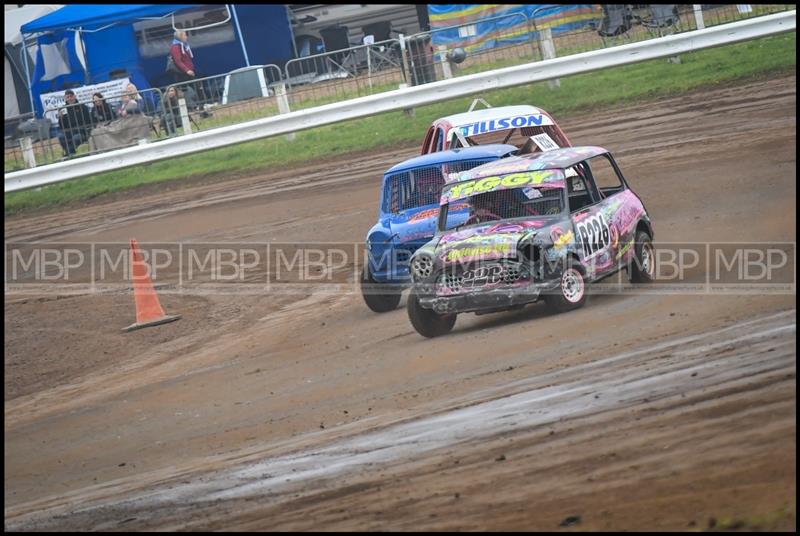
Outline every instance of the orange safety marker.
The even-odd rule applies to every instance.
[[[148,267],[144,262],[135,239],[130,239],[132,275],[136,308],[136,322],[121,331],[127,332],[146,327],[168,323],[180,319],[182,315],[166,315],[160,304],[148,272]]]

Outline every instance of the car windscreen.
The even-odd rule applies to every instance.
[[[517,188],[490,191],[450,202],[443,206],[448,208],[441,214],[439,230],[443,231],[490,222],[518,218],[550,217],[560,215],[564,210],[564,190],[563,186],[547,185],[540,186],[525,186]]]
[[[554,125],[542,125],[493,131],[465,136],[471,146],[493,144],[509,144],[520,148],[533,136],[541,134],[546,134],[560,147],[567,147],[570,145]],[[462,145],[455,134],[450,140],[451,148],[456,148]]]
[[[441,192],[448,176],[466,171],[483,164],[496,160],[496,158],[483,158],[450,162],[393,173],[387,177],[384,195],[384,211],[394,213],[427,205],[438,205]]]

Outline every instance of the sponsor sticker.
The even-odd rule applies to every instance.
[[[536,126],[549,125],[553,123],[541,113],[533,114],[508,117],[477,122],[461,126],[459,129],[464,136],[472,136],[480,134],[513,128],[520,128]]]
[[[527,187],[522,190],[524,195],[529,199],[535,199],[543,197],[543,195],[540,190],[534,187]]]
[[[503,176],[492,176],[456,184],[444,192],[442,198],[442,204],[455,200],[486,192],[529,185],[534,186],[546,183],[551,186],[563,187],[563,181],[559,182],[563,176],[560,170],[545,170],[514,173]]]

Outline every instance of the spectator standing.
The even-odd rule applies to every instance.
[[[59,110],[59,123],[60,131],[58,137],[64,156],[70,156],[75,153],[80,145],[88,141],[92,125],[92,119],[90,109],[84,104],[78,103],[77,98],[73,90],[69,89],[65,91],[65,106]]]
[[[185,82],[196,78],[193,61],[193,54],[188,43],[188,34],[184,31],[179,29],[174,32],[174,38],[171,45],[170,53],[180,72],[174,73],[175,82]]]
[[[94,126],[95,125],[110,122],[116,118],[116,114],[112,108],[104,99],[102,93],[98,92],[93,94],[93,102],[94,106],[91,113]]]
[[[174,38],[171,45],[170,53],[179,71],[173,73],[174,82],[178,83],[190,81],[196,79],[197,77],[193,60],[193,53],[188,43],[188,35],[185,30],[177,29],[174,34]],[[187,103],[191,109],[200,109],[200,104],[197,102],[198,98],[198,90],[202,93],[202,84],[184,84]]]

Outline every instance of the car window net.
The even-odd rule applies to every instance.
[[[456,201],[449,205],[445,229],[451,229],[459,225],[469,225],[501,220],[525,217],[537,217],[557,215],[561,213],[563,209],[562,188],[522,187],[518,188],[488,192],[476,195],[463,200]],[[468,207],[468,216],[465,221],[465,211]]]
[[[394,213],[427,205],[438,205],[441,192],[447,178],[451,175],[460,173],[496,159],[480,159],[466,160],[421,168],[394,174],[389,177],[387,182],[388,194],[388,210]]]

